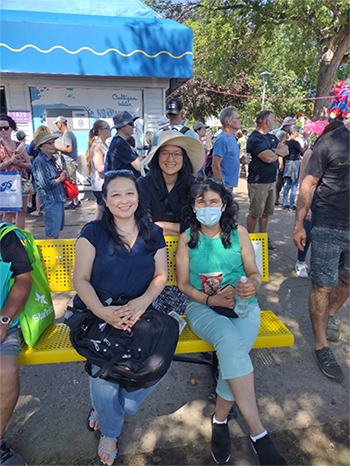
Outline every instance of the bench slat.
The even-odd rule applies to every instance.
[[[75,247],[76,239],[58,239],[56,240],[36,240],[41,259],[51,292],[59,292],[74,291],[73,280],[73,275],[75,260]],[[267,233],[255,233],[249,235],[251,239],[255,252],[258,267],[262,275],[262,281],[267,282],[269,278],[268,261],[268,256]],[[168,275],[167,286],[176,286],[175,256],[178,240],[178,236],[165,236],[167,251]]]
[[[53,324],[45,330],[33,348],[30,348],[24,344],[20,353],[19,362],[22,365],[26,365],[80,361],[85,359],[77,353],[71,345],[69,337],[69,327],[64,324]],[[294,342],[294,336],[272,311],[261,311],[261,323],[258,337],[253,348],[259,348],[292,346]],[[198,338],[191,330],[187,324],[180,337],[176,350],[176,354],[204,352],[209,351],[214,351],[214,348],[209,344]]]

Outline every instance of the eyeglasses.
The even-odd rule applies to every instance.
[[[180,160],[183,158],[183,154],[181,151],[173,152],[175,153],[170,153],[166,151],[160,151],[159,155],[159,159],[160,158],[164,160],[170,157],[171,156],[176,160]]]
[[[10,129],[10,126],[0,126],[0,131],[6,131]]]

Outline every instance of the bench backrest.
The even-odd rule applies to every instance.
[[[57,292],[74,291],[73,280],[73,274],[75,259],[75,247],[76,239],[59,239],[55,240],[36,240],[44,270],[47,277],[51,292]],[[262,275],[262,281],[268,281],[268,258],[267,235],[265,232],[258,234],[249,234],[255,251],[257,265]],[[165,236],[167,250],[168,272],[168,277],[167,286],[176,286],[175,256],[178,240],[178,236]]]

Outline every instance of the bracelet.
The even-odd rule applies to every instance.
[[[206,303],[204,303],[208,306],[209,306],[208,301],[210,297],[210,295],[208,295],[206,299]]]

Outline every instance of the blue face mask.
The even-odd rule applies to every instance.
[[[204,225],[209,227],[215,225],[220,219],[222,215],[222,206],[218,207],[213,207],[195,208],[196,217],[199,222]]]

